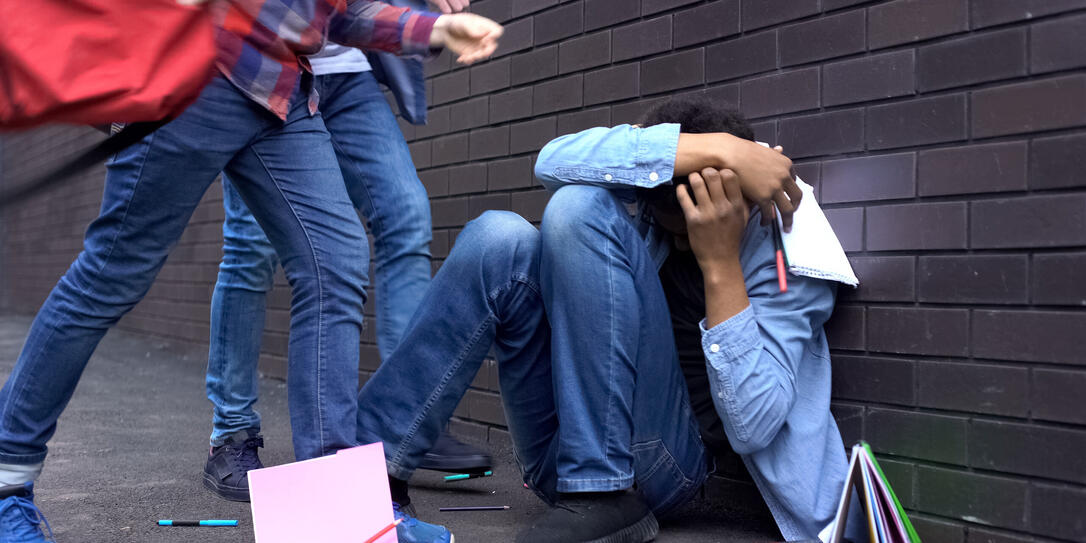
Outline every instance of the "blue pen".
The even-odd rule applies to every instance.
[[[238,526],[238,520],[159,520],[157,525],[164,526]]]

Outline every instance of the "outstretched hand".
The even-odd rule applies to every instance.
[[[498,44],[498,38],[502,35],[503,30],[501,25],[487,18],[469,13],[458,13],[442,15],[438,18],[432,30],[430,42],[432,47],[445,47],[458,56],[457,61],[462,64],[470,64],[486,59],[494,53]]]

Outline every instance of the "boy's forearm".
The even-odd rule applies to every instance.
[[[712,328],[728,320],[742,311],[750,305],[742,270],[736,257],[734,264],[723,264],[707,268],[703,267],[706,301],[706,318],[707,328]]]
[[[708,167],[720,169],[728,167],[726,158],[729,139],[736,137],[722,133],[706,133],[702,134],[680,133],[677,148],[674,171],[674,176],[685,176]]]

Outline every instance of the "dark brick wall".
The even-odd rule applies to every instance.
[[[1086,325],[1086,180],[1086,0],[476,0],[472,9],[507,24],[497,57],[476,67],[458,67],[444,54],[428,65],[432,123],[424,128],[402,125],[421,176],[433,200],[435,269],[465,223],[484,209],[509,209],[538,222],[548,196],[530,176],[535,153],[552,137],[592,126],[635,121],[656,100],[677,94],[703,93],[751,116],[760,139],[785,146],[802,177],[813,184],[863,283],[856,291],[843,291],[829,331],[834,352],[834,409],[846,442],[869,439],[926,541],[944,542],[1086,541],[1086,361],[1082,333]],[[101,187],[101,169],[2,216],[2,305],[17,311],[33,312],[79,248],[80,233],[96,213]],[[123,327],[176,340],[206,343],[208,302],[220,249],[221,194],[214,187],[147,300],[122,322]],[[2,183],[16,182],[94,137],[84,130],[53,128],[4,138]],[[495,365],[488,361],[456,413],[455,430],[506,441]],[[263,368],[273,374],[283,374],[289,295],[281,284],[272,296]],[[708,491],[721,500],[756,499],[735,458],[725,458]],[[371,325],[363,346],[363,378],[378,365]]]

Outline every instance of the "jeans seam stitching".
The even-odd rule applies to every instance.
[[[249,149],[258,160],[278,192],[297,221],[299,226],[307,241],[313,258],[318,293],[317,324],[318,332],[316,386],[318,400],[317,405],[318,432],[321,455],[325,452],[325,429],[322,406],[323,402],[321,385],[324,361],[323,360],[323,347],[326,340],[323,336],[326,331],[323,325],[325,294],[323,286],[323,280],[317,246],[290,199],[284,194],[279,182],[273,174],[261,155],[252,145]],[[288,355],[288,369],[290,364]]]
[[[492,310],[487,318],[482,321],[458,355],[453,365],[446,371],[438,385],[428,398],[403,439],[390,462],[402,468],[402,460],[405,454],[404,445],[413,440],[424,420],[429,416],[429,412],[438,399],[442,396],[452,375],[460,369],[468,352],[476,345],[482,335],[482,331],[495,319]]]
[[[136,191],[143,180],[143,172],[153,143],[156,135],[157,131],[153,131],[147,137],[147,151],[143,154],[137,175],[136,182],[131,191],[132,196]],[[96,273],[101,273],[112,254],[116,246],[117,239],[120,235],[120,228],[114,235],[110,242],[110,249],[103,262],[102,268],[98,269]],[[125,224],[131,207],[132,197],[130,196],[126,203],[124,215],[121,220],[121,225]]]
[[[615,244],[604,238],[605,251],[609,265],[607,266],[609,295],[608,301],[609,319],[609,335],[610,345],[609,352],[612,356],[616,351],[615,347],[617,343],[615,324],[616,317],[615,312],[615,288],[614,269],[615,259],[612,251]],[[612,428],[612,420],[615,414],[614,377],[616,360],[611,360],[608,366],[608,386],[611,392],[607,404],[607,411],[605,428]],[[610,448],[611,436],[607,435],[605,439],[605,447]]]

